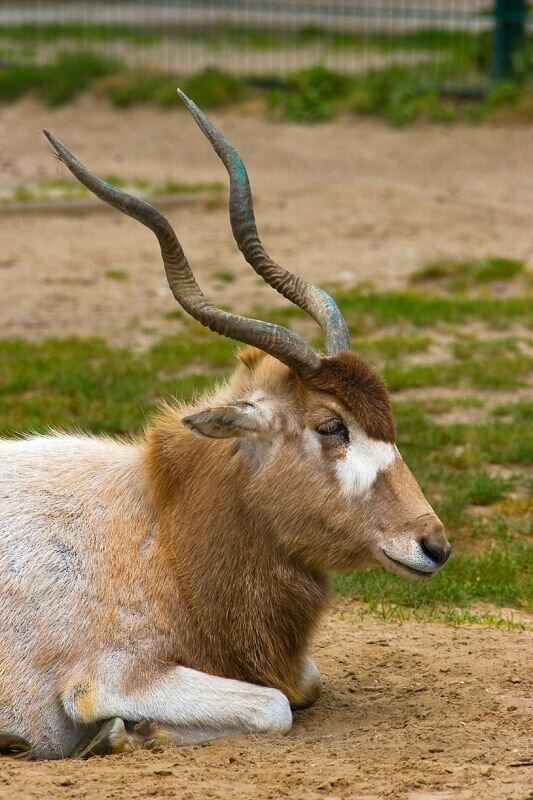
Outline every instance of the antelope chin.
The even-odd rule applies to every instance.
[[[409,565],[390,557],[382,549],[381,556],[379,559],[379,563],[389,571],[395,574],[417,580],[428,580],[437,570],[436,566],[431,570],[422,570],[417,567]]]
[[[439,565],[424,552],[416,540],[406,540],[408,541],[393,542],[378,548],[375,554],[377,561],[389,571],[402,576],[417,579],[428,579],[438,570]]]

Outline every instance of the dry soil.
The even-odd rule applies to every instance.
[[[530,725],[533,684],[528,658],[531,653],[531,634],[472,626],[456,628],[437,623],[384,623],[361,615],[359,606],[342,600],[329,612],[313,651],[325,681],[325,692],[315,708],[296,714],[293,730],[285,738],[254,737],[222,740],[198,747],[140,752],[85,761],[27,762],[0,761],[0,800],[111,798],[118,800],[155,797],[188,800],[248,798],[274,800],[278,798],[386,800],[525,800],[533,797]]]
[[[274,123],[252,108],[213,113],[213,118],[240,151],[248,167],[254,191],[258,226],[266,247],[279,262],[314,281],[350,284],[371,279],[379,289],[402,286],[411,271],[435,259],[500,255],[533,261],[532,207],[533,129],[527,126],[416,126],[399,132],[378,122],[347,118],[317,126]],[[143,346],[161,334],[175,331],[179,324],[166,316],[176,307],[166,285],[155,238],[146,228],[97,202],[94,212],[7,215],[0,207],[0,336],[103,335],[113,342]],[[193,182],[226,180],[224,169],[189,115],[176,102],[176,111],[142,107],[126,112],[114,111],[106,104],[86,97],[73,106],[50,110],[29,99],[0,109],[0,188],[69,174],[51,155],[40,129],[47,126],[96,172],[122,177]],[[245,312],[257,304],[267,307],[284,300],[267,288],[242,259],[231,236],[224,192],[221,203],[182,205],[166,209],[203,288],[217,302]],[[216,276],[231,271],[237,280],[227,283]],[[117,270],[127,273],[124,281],[108,277]]]

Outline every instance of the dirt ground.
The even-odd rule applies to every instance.
[[[28,763],[0,760],[0,800],[109,798],[115,800],[176,797],[185,800],[248,798],[274,800],[278,798],[378,800],[523,800],[532,799],[530,715],[532,709],[533,683],[529,662],[531,635],[472,626],[455,628],[433,623],[385,623],[361,616],[359,606],[340,600],[328,615],[313,651],[325,681],[324,695],[314,708],[296,715],[293,729],[287,737],[226,739],[198,747],[137,753],[87,761],[38,762]]]
[[[379,289],[402,286],[411,271],[434,259],[498,255],[533,260],[531,210],[533,201],[531,127],[455,126],[416,126],[399,132],[379,122],[344,119],[313,127],[270,122],[252,108],[213,113],[213,118],[241,152],[248,167],[255,195],[258,226],[266,247],[279,262],[314,281],[350,284],[371,279]],[[176,307],[165,281],[155,237],[142,226],[97,202],[92,212],[9,215],[0,209],[0,336],[104,335],[112,342],[143,346],[161,334],[177,331],[178,323],[166,316]],[[169,178],[189,182],[226,180],[224,169],[187,113],[176,103],[176,111],[142,107],[124,113],[86,97],[73,106],[50,110],[29,99],[0,110],[0,185],[5,188],[68,174],[52,157],[40,129],[46,125],[95,171],[128,179],[147,178],[156,182]],[[202,286],[214,301],[247,313],[256,304],[268,307],[283,300],[265,286],[242,259],[231,236],[224,195],[221,203],[181,205],[166,209]],[[232,272],[237,279],[230,284],[216,277],[219,272]],[[127,280],[112,280],[108,271],[125,270]]]

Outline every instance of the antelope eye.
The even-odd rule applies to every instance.
[[[349,436],[348,429],[340,419],[331,419],[317,427],[317,432],[323,436],[336,436],[341,438],[346,444],[349,440]]]

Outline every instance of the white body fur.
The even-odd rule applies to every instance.
[[[129,696],[120,691],[123,678],[146,653],[163,649],[153,625],[153,611],[150,600],[151,587],[143,584],[144,568],[154,541],[154,521],[150,516],[143,483],[139,448],[107,440],[73,436],[49,436],[0,443],[0,728],[33,738],[35,756],[50,758],[67,756],[90,724],[119,714],[130,720],[153,719],[180,727],[183,742],[198,740],[198,728],[204,731],[204,737],[239,732],[286,732],[292,723],[288,701],[280,691],[229,680],[178,667],[154,681]],[[139,539],[136,573],[137,597],[118,598],[112,640],[100,641],[94,637],[94,617],[101,603],[102,582],[130,566],[107,533],[118,515],[133,532],[143,525],[145,533]],[[92,646],[100,650],[99,675],[91,676],[91,682],[100,688],[91,699],[92,713],[80,715],[77,688],[86,668],[80,654],[92,655]],[[109,486],[118,490],[112,503],[109,497]]]

